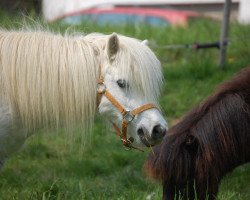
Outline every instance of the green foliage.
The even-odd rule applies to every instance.
[[[85,144],[83,149],[80,139],[71,142],[65,134],[51,132],[43,134],[37,134],[30,137],[22,150],[8,161],[0,174],[0,199],[9,200],[18,199],[65,200],[73,200],[82,199],[90,200],[117,199],[122,200],[161,199],[161,185],[147,179],[142,169],[143,163],[146,158],[147,154],[134,151],[125,151],[116,135],[102,124],[101,119],[96,119],[91,138]],[[189,49],[173,49],[153,48],[162,62],[165,79],[160,103],[168,121],[172,124],[186,112],[210,94],[218,83],[229,78],[236,72],[250,63],[250,40],[249,35],[250,27],[232,23],[230,34],[231,42],[228,49],[228,56],[226,69],[222,71],[217,65],[218,55],[218,49],[199,50]],[[85,24],[69,27],[58,23],[47,24],[38,18],[34,19],[29,17],[23,19],[0,12],[0,24],[2,28],[14,29],[19,28],[26,24],[33,26],[40,24],[56,32],[82,32],[86,33],[97,32],[108,34],[116,32],[141,39],[146,39],[159,45],[176,44],[183,44],[213,42],[218,40],[220,31],[220,23],[208,20],[200,20],[192,22],[188,27],[178,27],[158,28],[126,26],[114,27],[97,27],[92,24]],[[224,179],[220,188],[219,200],[246,200],[250,198],[250,165],[245,165],[238,168]],[[81,132],[77,133],[80,138]]]

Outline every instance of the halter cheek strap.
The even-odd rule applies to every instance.
[[[122,115],[123,119],[122,120],[122,126],[121,131],[119,128],[115,123],[111,122],[113,126],[114,129],[120,137],[123,144],[126,149],[130,149],[132,148],[137,149],[141,151],[144,151],[140,149],[133,146],[132,145],[132,144],[134,140],[131,136],[128,140],[127,137],[127,129],[130,122],[132,122],[135,116],[145,111],[153,108],[157,109],[157,107],[153,104],[147,104],[140,106],[137,108],[131,111],[130,110],[126,110],[123,105],[118,102],[110,92],[106,90],[106,87],[102,78],[101,77],[98,81],[97,91],[98,93],[97,105],[99,105],[101,98],[104,95],[116,108]]]

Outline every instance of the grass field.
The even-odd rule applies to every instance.
[[[113,131],[107,128],[98,115],[92,132],[92,136],[83,148],[79,140],[74,141],[73,145],[63,133],[56,134],[51,131],[41,131],[28,139],[23,149],[9,160],[0,174],[0,200],[27,200],[31,199],[52,200],[114,200],[145,200],[153,199],[157,200],[161,198],[161,185],[146,178],[143,172],[142,167],[147,154],[134,151],[125,151]],[[231,42],[228,49],[227,67],[221,71],[217,65],[218,55],[218,49],[203,50],[179,49],[166,50],[159,48],[153,49],[162,62],[165,80],[160,103],[169,123],[172,124],[186,112],[212,92],[217,84],[229,78],[236,72],[250,63],[250,26],[243,26],[232,22],[230,32]],[[160,45],[171,44],[185,44],[199,42],[209,42],[218,41],[220,29],[220,23],[207,20],[201,20],[191,23],[189,27],[181,28],[176,28],[156,29],[144,27],[96,27],[90,24],[74,27],[68,27],[57,24],[47,25],[52,30],[63,32],[72,32],[76,31],[88,33],[93,32],[101,32],[107,34],[116,32],[141,39],[147,39]],[[247,164],[236,169],[224,179],[221,185],[218,200],[250,200],[250,165]],[[25,23],[18,17],[12,17],[2,12],[0,12],[0,27],[17,28]],[[26,18],[26,23],[37,21]],[[77,133],[80,139],[81,132]]]

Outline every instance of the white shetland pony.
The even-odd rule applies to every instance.
[[[16,31],[10,31],[0,30],[0,163],[4,161],[8,156],[19,149],[26,138],[36,130],[43,127],[66,127],[81,124],[83,128],[92,122],[96,110],[112,122],[116,130],[120,133],[126,147],[140,147],[154,145],[162,139],[167,128],[167,124],[159,110],[155,107],[163,79],[160,64],[153,52],[142,42],[136,39],[114,34],[110,35],[92,34],[85,36],[68,35],[64,36],[44,31],[32,31],[28,30]]]

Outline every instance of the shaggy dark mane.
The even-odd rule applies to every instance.
[[[203,102],[186,114],[183,119],[169,130],[162,144],[154,149],[154,153],[151,153],[145,165],[148,175],[162,181],[164,188],[164,194],[163,199],[172,199],[175,193],[185,199],[194,199],[195,194],[200,199],[205,199],[207,193],[210,199],[214,199],[218,190],[218,186],[222,177],[237,166],[250,161],[250,69],[249,67],[242,70],[230,80],[225,82],[218,87],[215,93],[210,96]]]

